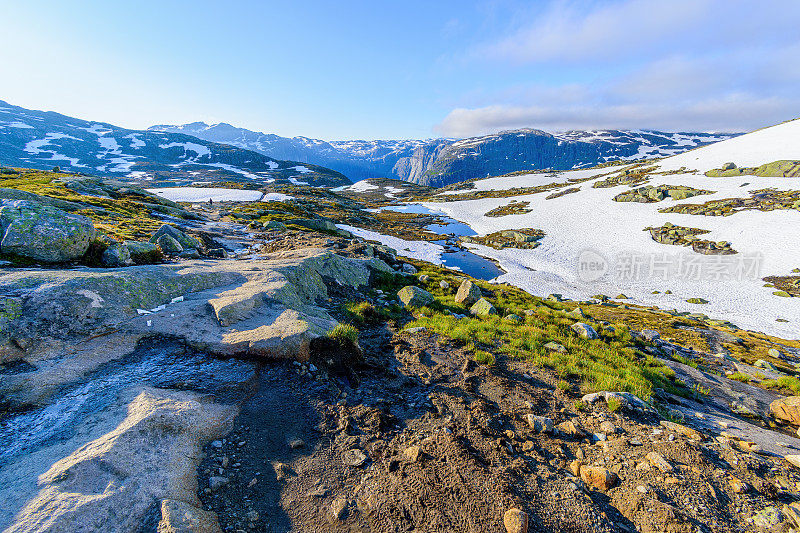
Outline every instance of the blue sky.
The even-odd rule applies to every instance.
[[[423,1],[228,1],[50,2],[30,0],[3,3],[3,31],[0,36],[0,98],[14,104],[137,128],[159,123],[222,122],[279,135],[337,139],[459,137],[530,126],[551,131],[588,128],[645,128],[671,130],[748,130],[800,116],[800,3],[796,0],[699,0]]]

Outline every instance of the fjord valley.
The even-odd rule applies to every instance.
[[[0,106],[0,530],[4,533],[555,533],[800,533],[800,76],[800,4],[787,0],[635,0],[372,2],[275,1],[94,3],[37,0],[5,4],[0,49],[3,78]]]

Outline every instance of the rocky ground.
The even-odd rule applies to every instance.
[[[9,531],[275,531],[570,531],[789,531],[800,526],[800,442],[793,429],[800,424],[800,401],[786,399],[800,354],[797,344],[707,321],[609,301],[565,302],[556,296],[542,300],[502,286],[474,283],[462,275],[397,257],[393,250],[358,239],[313,214],[313,197],[287,211],[258,213],[245,206],[173,207],[185,215],[162,220],[171,230],[150,222],[159,251],[183,240],[198,254],[167,253],[163,264],[109,267],[14,264],[0,270],[3,312],[0,316],[0,438],[0,528]],[[617,347],[620,339],[643,361],[664,367],[670,387],[654,387],[646,403],[626,391],[598,389],[558,366],[548,366],[483,339],[465,343],[445,329],[411,324],[448,316],[470,316],[476,323],[531,325],[534,316],[546,317],[550,341],[541,350],[574,355],[587,339]],[[335,210],[327,196],[318,200],[320,213]],[[352,200],[341,204],[349,217],[360,216]],[[630,337],[613,332],[625,326]]]

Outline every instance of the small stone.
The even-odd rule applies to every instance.
[[[367,456],[359,449],[356,448],[345,451],[342,455],[342,460],[346,465],[354,467],[358,467],[363,465],[367,460]]]
[[[551,433],[554,427],[552,419],[546,417],[529,414],[525,417],[530,428],[534,431],[538,433]]]
[[[404,454],[407,459],[412,462],[417,462],[419,459],[421,454],[421,450],[420,446],[411,446],[404,449]]]
[[[671,473],[673,469],[672,465],[664,459],[664,457],[659,453],[654,451],[647,454],[646,457],[650,464],[659,470],[663,473]]]
[[[511,508],[504,513],[503,522],[507,533],[527,533],[528,529],[528,514],[517,508]]]
[[[209,479],[209,486],[212,491],[216,491],[220,488],[228,484],[229,483],[229,479],[225,477],[217,476],[211,476]]]
[[[450,286],[448,282],[444,280],[443,280],[439,282],[439,287],[444,290],[449,289]]]
[[[617,483],[618,477],[614,473],[607,469],[596,466],[587,466],[583,465],[580,470],[581,479],[589,486],[604,491],[610,489]]]
[[[340,521],[346,519],[348,512],[349,503],[347,499],[340,497],[334,500],[331,505],[330,509],[331,515],[334,520]]]
[[[298,438],[295,438],[290,440],[288,444],[291,449],[296,449],[304,447],[305,444],[303,440]]]
[[[252,510],[247,513],[247,518],[249,522],[257,522],[259,519],[259,514],[256,510]]]
[[[222,442],[218,440],[216,440],[211,442],[211,446],[216,449],[221,449],[223,446]]]
[[[731,488],[735,493],[740,494],[747,492],[749,488],[747,484],[735,477],[730,478],[730,484]]]
[[[569,465],[569,469],[572,474],[577,477],[580,476],[580,471],[583,464],[580,460],[577,459],[572,461]]]
[[[424,274],[418,277],[419,281],[423,283],[428,283],[426,282],[430,281],[430,276],[426,274]]]
[[[600,425],[600,430],[605,433],[609,435],[614,435],[612,434],[616,433],[616,428],[612,422],[605,420],[607,421],[603,421]]]

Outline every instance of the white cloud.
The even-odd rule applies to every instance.
[[[638,57],[666,49],[703,51],[702,47],[754,42],[766,38],[777,42],[792,40],[797,30],[796,22],[800,12],[800,4],[794,0],[662,0],[628,0],[594,3],[576,0],[553,2],[541,15],[521,14],[522,24],[507,37],[479,45],[471,51],[471,56],[520,63],[538,63],[560,61],[584,63],[588,60],[614,62],[627,57]]]
[[[752,2],[745,0],[624,0],[597,3],[557,1],[538,17],[521,26],[508,37],[474,48],[469,56],[472,62],[490,59],[493,66],[504,65],[524,74],[526,63],[535,64],[535,79],[544,80],[524,86],[507,87],[464,101],[433,128],[442,135],[461,137],[524,127],[555,131],[594,128],[642,128],[691,131],[745,131],[800,116],[800,60],[800,34],[795,30],[800,23],[800,2],[789,0],[767,0]]]

